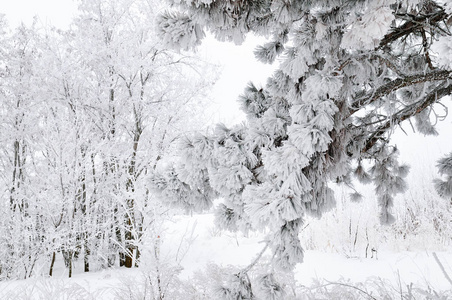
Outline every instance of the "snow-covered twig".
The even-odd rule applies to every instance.
[[[436,253],[434,251],[432,254],[440,268],[443,273],[444,276],[448,281],[452,286],[452,280],[449,276],[441,262],[438,257]]]
[[[267,241],[264,248],[261,251],[254,260],[253,262],[240,272],[240,273],[245,274],[251,270],[258,262],[261,258],[267,249],[269,245],[269,242]]]
[[[333,282],[327,281],[328,283],[320,287],[325,287],[329,285],[337,285],[346,287],[354,289],[362,293],[368,297],[373,300],[377,300],[377,298],[373,297],[371,294],[364,290],[355,286],[348,284],[337,282]]]

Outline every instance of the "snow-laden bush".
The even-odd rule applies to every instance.
[[[142,242],[140,245],[141,252],[139,269],[120,278],[120,284],[114,288],[113,292],[115,299],[128,299],[132,300],[137,299],[153,300],[168,299],[199,299],[186,296],[191,294],[190,288],[187,285],[179,276],[182,270],[181,262],[190,248],[192,243],[195,238],[193,235],[197,223],[186,225],[185,230],[181,226],[177,232],[170,233],[166,222],[175,222],[175,219],[170,219],[162,220],[152,219],[147,227],[148,229],[143,236]]]
[[[306,286],[298,287],[296,292],[299,297],[295,299],[306,300],[330,299],[332,300],[347,299],[351,300],[366,299],[404,299],[408,300],[421,299],[442,300],[452,298],[452,290],[437,291],[429,286],[425,288],[419,287],[412,284],[403,284],[401,280],[397,285],[387,280],[380,278],[369,278],[364,282],[354,283],[344,279],[336,282],[331,282],[324,280],[315,281],[311,286]]]
[[[452,290],[436,290],[428,282],[422,287],[406,281],[398,275],[397,282],[377,277],[371,277],[361,282],[354,282],[343,278],[334,282],[323,279],[316,279],[309,285],[299,285],[289,274],[278,272],[269,274],[263,265],[258,265],[255,272],[250,273],[248,279],[253,287],[247,290],[249,298],[232,293],[237,286],[231,281],[230,275],[239,270],[231,266],[226,267],[210,264],[205,270],[196,272],[192,278],[184,282],[183,289],[188,293],[182,298],[174,298],[175,300],[182,299],[228,299],[250,299],[263,300],[269,299],[288,300],[349,299],[404,299],[408,300],[421,299],[442,300],[452,298]],[[230,283],[226,287],[224,283]]]
[[[393,211],[395,222],[389,226],[381,226],[377,217],[373,212],[378,209],[371,192],[363,193],[365,199],[360,203],[351,203],[346,192],[339,187],[334,188],[340,200],[335,209],[325,215],[322,219],[308,218],[300,234],[301,242],[307,250],[318,250],[342,254],[348,257],[371,258],[374,250],[383,249],[391,251],[402,251],[427,250],[432,251],[447,250],[452,240],[452,207],[448,202],[437,195],[433,185],[426,184],[418,185],[415,180],[409,192],[398,196]]]
[[[107,289],[103,288],[94,287],[91,289],[87,286],[83,286],[79,284],[62,280],[54,280],[43,277],[31,280],[31,278],[27,284],[20,285],[20,288],[10,288],[6,287],[4,291],[0,290],[0,299],[9,300],[20,300],[41,299],[64,300],[69,299],[90,300],[103,299],[101,298],[107,294]],[[15,283],[11,283],[13,286]]]
[[[438,173],[444,177],[444,179],[435,179],[434,182],[435,188],[438,194],[442,197],[452,199],[452,153],[450,153],[437,161]],[[452,200],[450,200],[451,205],[452,204]]]

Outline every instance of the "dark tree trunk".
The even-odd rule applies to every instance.
[[[128,253],[126,256],[125,261],[125,265],[123,265],[127,268],[132,268],[133,261],[132,256],[133,254],[133,249],[128,248],[127,251],[131,251],[132,253]]]
[[[68,267],[69,273],[69,277],[70,279],[72,275],[73,265],[73,261],[74,251],[70,250],[62,250],[62,254],[64,259],[64,262],[67,269]]]
[[[88,244],[88,239],[85,234],[84,241],[84,272],[89,272],[89,262],[90,250]]]
[[[136,254],[135,267],[139,267],[139,261],[141,254],[141,253],[138,248],[136,250]]]
[[[123,241],[121,229],[119,225],[118,224],[123,221],[121,220],[119,216],[119,212],[118,208],[114,208],[114,215],[113,217],[115,221],[114,227],[112,228],[113,234],[117,235],[116,236],[116,240],[118,245],[124,245],[122,241]],[[122,247],[120,247],[118,251],[119,251],[119,263],[120,267],[121,267],[125,266],[126,256]],[[115,249],[117,249],[117,245],[114,245]]]
[[[127,219],[127,230],[125,234],[126,249],[125,266],[127,268],[132,268],[133,262],[133,252],[134,248],[133,241],[133,236],[131,231],[132,227],[132,221],[130,216],[128,216]]]
[[[126,265],[126,256],[121,250],[119,253],[119,261],[120,267],[122,267]]]
[[[53,251],[52,256],[49,272],[49,276],[53,276],[53,269],[56,257],[56,253],[54,252]]]
[[[81,208],[82,216],[84,220],[83,231],[79,237],[82,240],[80,245],[84,245],[83,246],[84,272],[89,272],[89,257],[90,253],[89,244],[89,238],[90,234],[88,229],[90,220],[90,213],[91,205],[87,199],[86,176],[85,162],[87,147],[82,145],[80,148],[81,158],[82,158],[78,165],[81,169],[81,174],[78,181],[82,184],[78,191],[76,199]]]
[[[73,265],[72,260],[72,252],[69,258],[69,272],[68,277],[71,278],[72,276]]]

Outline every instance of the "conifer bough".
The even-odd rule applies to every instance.
[[[278,61],[279,66],[263,89],[250,84],[239,99],[247,117],[247,123],[229,128],[219,125],[214,133],[187,138],[181,145],[181,163],[172,174],[193,191],[191,200],[184,189],[184,203],[196,208],[198,200],[205,208],[207,199],[199,195],[219,195],[225,199],[217,212],[217,221],[221,228],[246,231],[267,228],[273,266],[289,271],[304,258],[298,236],[306,214],[319,216],[335,205],[334,194],[329,186],[332,182],[343,183],[350,187],[352,201],[362,197],[352,186],[353,178],[374,185],[379,204],[381,223],[388,224],[395,219],[390,213],[394,196],[407,188],[403,178],[408,174],[408,167],[397,162],[398,148],[390,142],[391,133],[405,121],[415,124],[415,130],[423,134],[437,134],[434,124],[447,109],[442,103],[452,91],[452,3],[445,1],[419,0],[408,1],[386,0],[313,0],[307,1],[273,0],[171,0],[172,9],[159,17],[159,33],[169,45],[186,51],[199,44],[208,29],[217,39],[241,43],[248,33],[265,36],[270,40],[255,50],[257,60],[267,63]],[[442,184],[443,195],[449,192]]]

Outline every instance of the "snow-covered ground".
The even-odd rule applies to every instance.
[[[436,259],[435,254],[446,272],[452,275],[452,251],[442,252],[428,252],[424,251],[410,252],[400,252],[380,251],[371,258],[360,256],[348,257],[344,254],[317,250],[305,252],[305,262],[295,269],[295,278],[298,284],[304,286],[311,286],[314,282],[324,280],[331,282],[347,280],[351,283],[363,282],[370,278],[381,278],[382,282],[404,287],[412,283],[419,287],[430,288],[436,291],[446,290],[452,288]],[[252,233],[247,238],[242,235],[218,231],[214,226],[212,214],[201,214],[190,216],[176,216],[171,221],[166,223],[166,228],[162,234],[160,251],[162,260],[178,262],[183,269],[178,277],[189,282],[194,278],[196,271],[201,272],[213,265],[244,267],[251,262],[264,246],[262,242],[263,234]],[[23,280],[0,282],[0,299],[120,299],[125,297],[127,289],[145,280],[146,267],[130,269],[118,268],[83,274],[81,265],[76,268],[73,278],[68,279],[62,261],[58,261],[54,278],[39,277]]]

